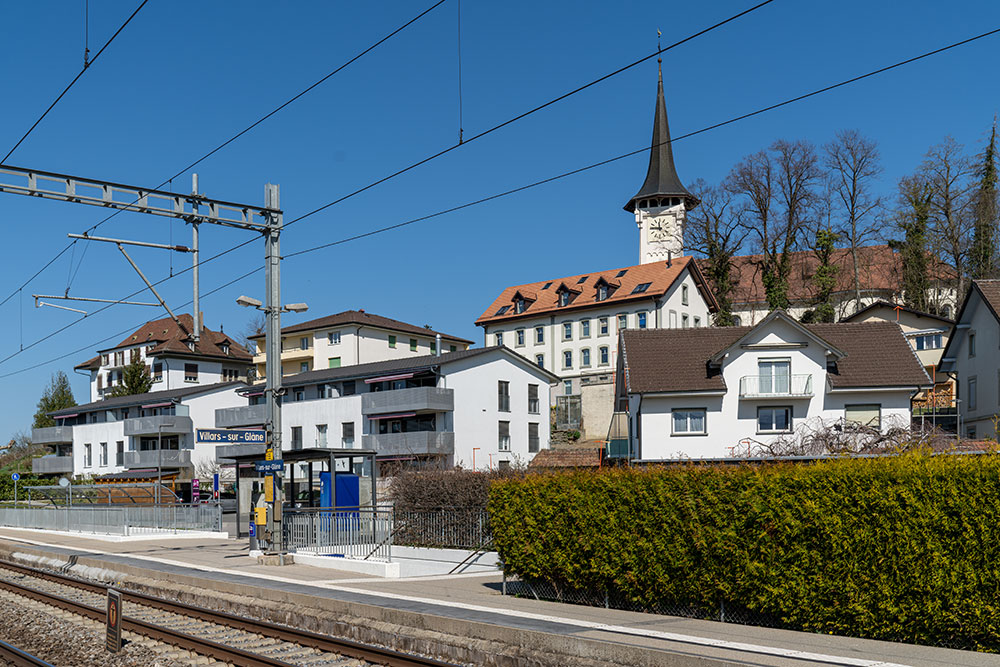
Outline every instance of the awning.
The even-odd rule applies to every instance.
[[[412,373],[401,374],[389,376],[385,376],[374,378],[367,379],[364,381],[366,384],[370,384],[379,382],[397,380],[404,379],[408,379],[414,377],[414,373],[410,372]]]
[[[370,415],[368,419],[375,420],[396,419],[416,416],[416,412],[410,412],[408,413],[402,413],[383,415]]]
[[[74,414],[70,414],[55,416],[54,419],[64,419],[71,418],[79,416],[79,413],[72,413]]]
[[[141,408],[146,409],[166,407],[174,406],[174,402],[163,402],[161,403],[149,404],[145,405],[141,405]]]

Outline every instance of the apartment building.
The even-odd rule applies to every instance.
[[[282,328],[282,375],[290,375],[316,370],[343,367],[394,359],[404,359],[436,354],[440,345],[442,353],[467,350],[473,341],[435,331],[429,328],[410,324],[360,310],[351,310]],[[265,338],[263,333],[250,338],[256,345],[253,361],[257,369],[257,377],[263,378],[265,371]]]
[[[282,406],[282,446],[286,451],[313,447],[375,450],[378,464],[399,463],[483,470],[529,462],[538,451],[549,447],[549,386],[557,377],[504,347],[489,347],[316,370],[285,377],[282,381],[286,391]],[[244,428],[263,425],[265,417],[262,389],[258,386],[249,390],[243,406],[218,409],[214,420],[217,428]]]
[[[98,355],[76,366],[76,372],[90,372],[90,401],[98,401],[109,396],[123,382],[124,368],[138,358],[150,371],[153,381],[151,391],[156,392],[224,382],[247,381],[252,364],[251,355],[245,348],[223,332],[218,332],[202,327],[199,339],[194,339],[194,320],[190,314],[182,314],[175,320],[169,317],[147,323],[114,347],[98,351]]]

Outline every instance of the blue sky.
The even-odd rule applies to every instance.
[[[433,3],[210,2],[152,0],[6,163],[152,187]],[[285,317],[286,324],[356,307],[481,341],[474,321],[505,285],[636,263],[638,251],[634,220],[621,207],[643,181],[647,157],[639,155],[559,182],[402,229],[287,260],[283,267],[283,300],[309,302],[308,315]],[[458,137],[457,0],[450,1],[198,167],[203,193],[223,199],[262,203],[265,182],[280,183],[286,221],[451,145]],[[779,1],[663,55],[671,128],[675,136],[1000,26],[1000,4],[991,2],[844,2],[832,4]],[[648,145],[657,68],[653,60],[293,226],[282,239],[285,254],[444,209]],[[664,46],[750,6],[753,2],[466,2],[461,3],[464,130],[466,138],[651,52],[661,28]],[[781,138],[827,142],[838,129],[856,128],[879,143],[884,162],[883,191],[914,169],[929,146],[951,135],[978,153],[1000,101],[993,74],[1000,50],[998,35],[907,67],[674,145],[681,179],[719,181],[740,158]],[[41,0],[4,6],[0,155],[6,152],[79,70],[83,56],[83,1]],[[71,372],[111,335],[162,315],[152,308],[116,306],[0,363],[0,384],[0,436],[30,425],[35,403],[53,371],[70,372],[78,399],[86,400],[86,378]],[[79,318],[71,312],[32,308],[32,292],[119,298],[142,286],[113,246],[92,244],[80,262],[82,246],[66,254],[0,309],[0,358]],[[99,209],[4,194],[0,206],[9,241],[0,281],[2,299],[67,244],[66,233],[82,231],[107,215]],[[207,326],[237,334],[252,315],[234,304],[237,295],[262,295],[262,273],[202,300]],[[188,242],[190,229],[163,219],[123,213],[100,229],[103,234],[159,242]],[[201,269],[205,292],[262,263],[263,243],[256,242]],[[90,49],[94,54],[139,2],[90,2]],[[208,256],[247,239],[239,229],[202,229],[202,247]],[[169,276],[170,259],[164,251],[136,250],[133,254],[152,278]],[[189,273],[163,284],[166,300],[177,307],[190,299]],[[177,191],[189,191],[189,173],[172,184]],[[177,254],[174,270],[190,260]]]

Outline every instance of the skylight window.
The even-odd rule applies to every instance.
[[[510,306],[502,306],[495,314],[495,316],[499,316],[505,314],[510,308]]]
[[[647,283],[643,283],[638,285],[632,290],[631,294],[641,294],[646,292],[651,285],[648,281]]]
[[[628,270],[626,269],[622,269],[616,274],[616,278],[619,278],[625,276]]]
[[[577,284],[582,284],[586,282],[589,277],[590,276],[582,276],[577,282]]]
[[[551,280],[550,282],[545,283],[545,285],[540,289],[544,290],[547,290],[552,284]]]

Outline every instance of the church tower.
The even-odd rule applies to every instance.
[[[635,219],[640,235],[640,260],[642,264],[668,260],[668,258],[681,256],[684,251],[684,229],[686,213],[699,205],[699,199],[686,190],[679,179],[674,163],[665,103],[662,73],[662,60],[658,60],[659,74],[649,165],[645,181],[637,194],[625,205],[624,209],[635,214]]]

